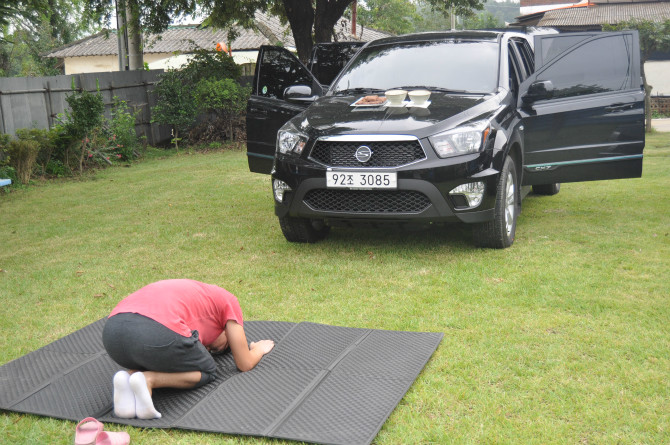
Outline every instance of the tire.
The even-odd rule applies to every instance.
[[[494,248],[500,249],[509,247],[514,243],[517,219],[520,212],[520,204],[517,172],[512,158],[507,157],[505,161],[497,184],[496,197],[493,220],[474,226],[473,231],[473,240],[476,245],[481,247]]]
[[[323,221],[317,220],[313,220],[306,218],[287,217],[279,217],[279,221],[282,232],[288,242],[313,243],[323,240],[328,234],[330,230],[330,227],[324,224]]]
[[[534,194],[551,196],[552,195],[556,195],[560,190],[560,183],[553,183],[551,184],[533,185],[532,190]]]

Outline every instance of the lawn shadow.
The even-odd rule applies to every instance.
[[[386,223],[377,225],[356,225],[352,227],[333,227],[324,242],[339,245],[343,247],[361,246],[378,247],[389,247],[400,248],[407,247],[427,249],[442,248],[447,248],[460,251],[469,251],[477,249],[472,240],[472,226],[464,223],[413,225]]]

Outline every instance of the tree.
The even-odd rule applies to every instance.
[[[60,73],[56,66],[57,60],[43,58],[41,54],[59,46],[72,42],[91,30],[88,25],[89,21],[85,19],[81,12],[82,0],[25,0],[17,2],[13,0],[9,0],[11,4],[9,8],[4,4],[7,0],[0,0],[0,23],[6,24],[0,30],[0,75],[8,76],[51,75]]]
[[[253,17],[256,10],[268,12],[278,16],[289,23],[291,28],[299,58],[304,61],[308,60],[314,43],[328,42],[332,41],[334,27],[354,0],[197,0],[205,12],[209,14],[208,22],[215,26],[226,27],[235,23],[247,27],[253,27]],[[468,14],[473,9],[482,9],[483,0],[422,0],[431,10],[439,13],[446,17],[452,12],[461,15]],[[375,2],[381,5],[382,2]]]
[[[666,52],[670,51],[670,20],[666,20],[662,22],[655,22],[643,20],[631,20],[633,21],[620,22],[614,25],[605,24],[602,29],[606,31],[625,30],[637,30],[639,34],[641,57],[641,71],[645,92],[645,101],[646,131],[651,132],[651,96],[652,86],[647,84],[644,68],[645,63],[654,51]]]
[[[414,23],[421,18],[417,12],[415,5],[408,0],[366,0],[364,4],[358,5],[358,15],[357,22],[369,28],[394,34],[404,34],[413,32],[415,28]]]
[[[83,0],[87,14],[94,20],[102,24],[110,24],[113,16],[122,17],[122,25],[125,29],[118,30],[122,32],[127,32],[128,37],[130,69],[143,69],[142,50],[142,31],[146,31],[159,34],[171,24],[173,20],[182,16],[192,14],[196,11],[197,4],[196,0],[165,0],[158,2],[151,0]]]

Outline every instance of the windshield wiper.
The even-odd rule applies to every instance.
[[[349,94],[375,93],[384,91],[377,88],[361,87],[357,88],[353,88],[335,91],[334,94],[340,95]]]
[[[432,86],[414,85],[412,86],[403,86],[397,88],[408,90],[419,89],[423,89],[431,91],[435,91],[449,93],[453,93],[476,94],[482,94],[482,93],[463,90],[457,90],[440,87]]]

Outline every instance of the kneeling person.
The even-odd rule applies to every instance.
[[[102,338],[105,349],[113,360],[129,371],[118,371],[114,377],[114,412],[117,417],[149,419],[160,418],[161,414],[154,407],[151,394],[154,388],[197,388],[215,380],[216,365],[210,353],[224,352],[229,346],[239,371],[248,371],[255,367],[263,356],[272,350],[275,343],[271,340],[262,340],[248,345],[243,326],[242,310],[236,297],[224,289],[217,286],[186,279],[160,281],[147,285],[124,299],[112,311],[103,330]]]

